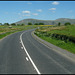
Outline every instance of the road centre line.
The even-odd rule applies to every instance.
[[[23,49],[23,47],[20,48]]]
[[[26,31],[24,32],[20,35],[20,40],[25,52],[26,52],[26,53],[32,64],[38,74],[42,74],[40,72],[34,63],[32,59],[26,49],[23,43],[22,39],[22,35],[28,31]]]
[[[26,57],[26,60],[29,61],[28,57]]]

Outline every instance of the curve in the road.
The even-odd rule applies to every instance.
[[[23,47],[27,55],[31,62],[33,66],[39,75],[40,74],[42,74],[40,72],[33,61],[26,49],[23,43],[22,39],[22,35],[27,32],[23,32],[20,36],[20,40]]]
[[[53,50],[48,48],[48,47],[34,39],[31,34],[31,32],[35,29],[31,29],[31,30],[24,31],[15,33],[11,35],[0,41],[0,74],[38,74],[36,73],[41,74],[74,74],[75,72],[75,62],[72,61],[63,56],[59,53]]]

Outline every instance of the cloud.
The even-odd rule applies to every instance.
[[[21,13],[18,13],[18,15],[21,15]]]
[[[52,9],[48,9],[51,10],[56,10],[56,8],[50,8]]]
[[[52,4],[54,5],[58,5],[60,3],[56,1],[55,0]]]
[[[71,13],[74,11],[71,10],[67,12]]]
[[[21,17],[18,18],[22,19],[22,15]]]
[[[37,16],[38,14],[39,13],[34,13],[31,15],[33,15]]]
[[[54,13],[55,13],[55,11],[51,11]]]
[[[27,4],[33,4],[29,2],[28,2]]]
[[[71,16],[71,18],[75,18],[74,16]]]
[[[23,17],[26,16],[31,16],[29,15],[23,15]]]
[[[30,14],[30,11],[22,11],[22,13],[25,13]]]
[[[39,9],[36,11],[41,12],[42,12],[42,9]]]

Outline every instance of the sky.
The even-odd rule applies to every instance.
[[[55,20],[59,18],[68,18],[75,19],[75,1],[0,1],[0,23],[3,23],[1,24],[6,23],[14,23],[21,20],[30,18],[34,19],[47,20]]]

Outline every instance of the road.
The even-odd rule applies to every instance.
[[[32,37],[31,33],[34,29],[31,30],[23,31],[15,33],[4,38],[5,39],[0,40],[0,74],[75,74],[75,62],[70,60],[58,53],[50,49],[46,46],[36,40]]]

